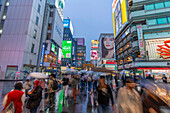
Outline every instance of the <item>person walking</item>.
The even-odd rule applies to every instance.
[[[25,90],[25,96],[27,97],[28,96],[27,92],[30,90],[32,85],[31,84],[28,78],[23,85],[23,87]]]
[[[164,73],[162,78],[163,82],[163,83],[167,84],[167,78]]]
[[[28,93],[29,98],[27,104],[26,108],[27,107],[29,110],[30,108],[30,113],[37,113],[37,109],[39,106],[42,99],[42,90],[43,90],[41,86],[39,85],[41,85],[41,81],[37,80],[35,82],[34,80],[34,85],[33,89],[29,92]]]
[[[76,89],[78,84],[78,80],[76,79],[77,77],[77,75],[74,76],[72,75],[73,76],[71,80],[70,79],[70,84],[72,88],[73,92],[73,97],[75,105],[76,104],[78,103],[76,100]]]
[[[62,80],[63,86],[64,95],[67,100],[68,90],[69,78],[68,79],[66,74],[65,76]]]
[[[129,78],[129,79],[126,80],[126,86],[123,87],[119,89],[118,94],[117,101],[117,105],[119,113],[143,113],[142,102],[139,94],[135,89],[135,85],[134,81]]]
[[[25,99],[25,96],[23,90],[22,92],[23,87],[22,83],[18,82],[20,83],[16,83],[14,87],[15,87],[14,90],[10,91],[12,92],[7,93],[7,94],[4,99],[3,104],[4,107],[2,113],[6,113],[7,111],[6,112],[8,105],[12,102],[13,102],[15,109],[15,113],[22,113],[23,111],[23,107]]]
[[[91,89],[92,83],[92,79],[91,75],[89,75],[88,80],[88,93],[91,94]]]
[[[109,102],[111,99],[112,106],[114,110],[115,105],[114,107],[113,95],[111,89],[109,85],[105,84],[105,76],[101,76],[100,79],[100,83],[98,87],[97,88],[98,101],[99,107],[99,113],[111,113],[112,111],[111,106],[109,105],[110,103]]]
[[[54,90],[54,82],[56,82],[55,78],[55,74],[51,74],[48,87],[49,97],[49,102],[50,108],[54,107],[55,103],[55,94],[56,90]]]

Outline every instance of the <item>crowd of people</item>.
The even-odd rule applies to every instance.
[[[13,105],[15,109],[15,113],[21,113],[23,112],[23,108],[25,105],[28,110],[29,108],[30,113],[37,113],[38,109],[40,106],[43,96],[43,89],[46,93],[45,94],[45,99],[49,100],[47,107],[51,108],[55,107],[55,95],[56,93],[60,88],[61,83],[63,87],[64,99],[73,98],[73,103],[76,104],[78,103],[76,96],[77,96],[81,93],[79,92],[86,94],[87,89],[90,96],[93,92],[97,97],[97,101],[99,110],[97,111],[100,113],[110,113],[114,111],[116,111],[120,113],[161,113],[161,110],[157,106],[161,106],[166,104],[160,99],[150,92],[147,88],[143,88],[144,90],[139,91],[136,87],[136,82],[138,82],[143,79],[142,78],[140,74],[140,76],[135,76],[132,78],[125,75],[121,76],[122,84],[123,85],[119,85],[118,80],[118,76],[112,77],[100,75],[100,79],[99,77],[94,77],[93,74],[89,74],[88,76],[83,73],[79,74],[64,74],[64,77],[60,80],[56,79],[56,75],[55,74],[51,74],[49,80],[37,80],[39,79],[34,80],[33,84],[31,84],[31,82],[28,78],[24,83],[20,82],[17,82],[14,87],[14,90],[10,91],[5,97],[3,102],[4,108],[2,112],[2,113],[6,113],[8,109],[9,110],[13,110],[9,106]],[[116,88],[118,90],[113,91],[113,84],[109,81],[113,79],[115,80]],[[165,75],[163,75],[162,79],[164,83],[167,83],[167,79]],[[155,79],[149,75],[146,79],[151,81]],[[115,91],[116,97],[113,96]]]

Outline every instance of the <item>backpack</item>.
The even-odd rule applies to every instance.
[[[58,82],[55,80],[53,80],[53,85],[52,89],[55,90],[59,89],[58,88]]]

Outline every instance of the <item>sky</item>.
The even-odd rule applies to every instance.
[[[74,29],[73,36],[75,38],[85,38],[86,50],[86,60],[89,61],[90,61],[91,39],[92,40],[98,40],[100,35],[100,33],[113,33],[113,28],[112,9],[112,1],[114,0],[66,0],[64,12],[64,16],[65,18],[69,17],[71,19],[73,26],[73,31]]]

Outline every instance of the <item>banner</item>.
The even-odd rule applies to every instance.
[[[97,50],[99,42],[98,40],[92,40],[91,43],[91,48],[96,48]]]
[[[96,50],[91,50],[91,60],[97,60],[98,58],[98,51]]]

